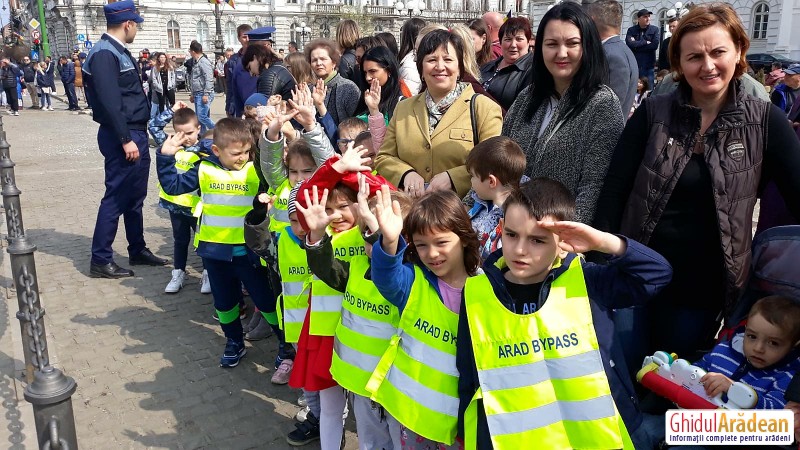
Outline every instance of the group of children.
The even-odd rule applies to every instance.
[[[307,411],[286,438],[294,446],[320,439],[322,450],[339,449],[343,442],[343,421],[349,392],[361,449],[647,448],[658,442],[651,417],[643,416],[613,328],[613,310],[643,305],[671,281],[671,267],[664,258],[640,243],[574,222],[575,199],[561,183],[543,178],[521,182],[526,157],[513,140],[498,136],[475,145],[466,162],[473,189],[470,209],[451,191],[432,191],[414,201],[372,170],[372,161],[380,141],[360,119],[342,121],[335,148],[322,126],[308,87],[299,84],[288,104],[261,96],[249,100],[245,119],[225,118],[217,123],[211,138],[200,136],[198,118],[182,103],[157,118],[149,126],[157,142],[161,205],[169,210],[175,241],[175,266],[167,292],[177,292],[183,284],[190,231],[195,230],[194,244],[204,264],[204,289],[210,290],[226,342],[219,366],[235,367],[247,351],[240,317],[243,286],[280,344],[272,382],[302,389]],[[800,337],[800,308],[793,301],[768,299],[756,304],[742,337],[718,348],[700,362],[709,373],[708,391],[724,392],[732,379],[749,383],[759,392],[759,408],[783,408],[783,393],[797,361],[794,349]],[[578,255],[589,252],[605,255],[605,264],[591,264]],[[168,138],[162,129],[171,119],[176,134]]]

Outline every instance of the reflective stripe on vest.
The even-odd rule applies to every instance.
[[[330,371],[334,379],[345,389],[365,397],[369,396],[366,385],[381,357],[389,346],[391,338],[396,334],[399,321],[399,311],[382,296],[373,282],[364,278],[371,266],[368,256],[358,256],[350,259],[349,276],[342,304],[341,318],[334,335],[334,349]]]
[[[270,231],[278,233],[282,232],[286,227],[290,225],[288,209],[288,201],[291,187],[287,178],[276,188],[272,194],[277,196],[272,208],[269,211],[270,220],[269,227]]]
[[[283,310],[282,316],[286,342],[293,343],[298,342],[304,319],[307,312],[309,301],[309,292],[311,276],[307,263],[306,251],[291,238],[289,233],[282,233],[278,240],[277,248],[278,256],[278,267],[282,282]]]
[[[481,275],[468,279],[463,292],[480,387],[465,413],[465,449],[476,449],[475,434],[477,427],[477,400],[482,398],[493,447],[497,450],[529,448],[627,448],[631,442],[625,442],[627,432],[615,407],[599,349],[580,259],[575,257],[569,268],[553,281],[546,301],[541,309],[533,314],[521,315],[511,312],[498,301],[488,277]]]
[[[200,199],[197,191],[178,195],[171,195],[166,193],[159,183],[159,197],[164,200],[177,205],[186,207],[193,208],[199,203]],[[179,150],[175,155],[175,166],[177,174],[182,174],[187,172],[193,168],[200,158],[196,153],[183,150]]]
[[[458,395],[458,372],[456,368],[456,342],[458,315],[445,307],[435,289],[426,278],[420,267],[414,265],[415,276],[407,302],[400,319],[398,335],[394,336],[367,384],[367,390],[371,395],[371,399],[379,403],[402,424],[416,433],[434,441],[450,445],[455,441],[459,400]]]
[[[310,335],[325,336],[333,336],[339,322],[342,305],[343,294],[330,287],[314,275],[312,284],[310,307],[311,313],[309,331]],[[353,227],[352,229],[333,235],[332,242],[335,258],[349,262],[352,257],[365,254],[363,238],[358,227]]]
[[[252,162],[246,163],[242,170],[235,171],[227,170],[207,161],[201,161],[199,169],[199,185],[201,193],[201,201],[195,209],[195,215],[200,215],[199,228],[195,236],[195,246],[201,241],[226,244],[244,244],[244,217],[252,208],[252,202],[258,191],[259,181]]]

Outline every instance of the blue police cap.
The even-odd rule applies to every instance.
[[[128,21],[133,21],[137,23],[143,22],[144,20],[138,13],[132,0],[123,0],[105,5],[103,9],[106,20],[108,24],[119,24]]]
[[[272,26],[267,26],[263,27],[257,28],[245,33],[248,37],[249,41],[253,42],[260,41],[274,41],[273,35],[276,31],[276,28]]]

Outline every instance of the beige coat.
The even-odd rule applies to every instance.
[[[470,176],[465,167],[466,156],[473,146],[473,135],[470,114],[470,102],[475,90],[469,85],[443,116],[433,133],[429,136],[429,122],[424,92],[399,103],[389,124],[384,141],[376,158],[376,168],[379,174],[398,187],[403,176],[410,171],[415,171],[428,183],[435,174],[447,171],[460,198],[466,195],[470,188]],[[487,97],[482,95],[477,97],[475,118],[480,141],[500,135],[502,127],[501,107]]]

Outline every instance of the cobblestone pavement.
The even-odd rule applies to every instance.
[[[199,294],[200,258],[190,255],[188,281],[180,294],[163,294],[172,267],[134,267],[137,277],[120,280],[93,279],[88,277],[91,238],[98,204],[103,192],[103,160],[96,146],[96,126],[89,115],[23,110],[20,117],[3,116],[21,197],[24,222],[28,235],[38,247],[36,259],[52,362],[79,383],[73,399],[79,443],[83,449],[133,449],[146,448],[195,449],[290,448],[283,437],[294,428],[291,418],[299,408],[295,403],[300,391],[269,383],[277,348],[275,338],[248,344],[248,354],[239,367],[231,370],[220,369],[217,362],[225,343],[217,323],[212,318],[212,296]],[[9,281],[10,269],[4,248],[0,257],[0,286],[8,304],[0,303],[0,388],[3,422],[0,428],[0,447],[37,449],[30,405],[22,399],[21,362],[22,358],[16,314],[16,297]],[[167,214],[157,206],[155,165],[152,161],[149,193],[144,207],[146,241],[154,254],[172,257],[171,230]],[[129,268],[122,222],[114,247],[116,262]],[[352,422],[348,421],[347,449],[357,448]],[[215,110],[221,112],[223,97]],[[319,448],[317,443],[304,448]]]

